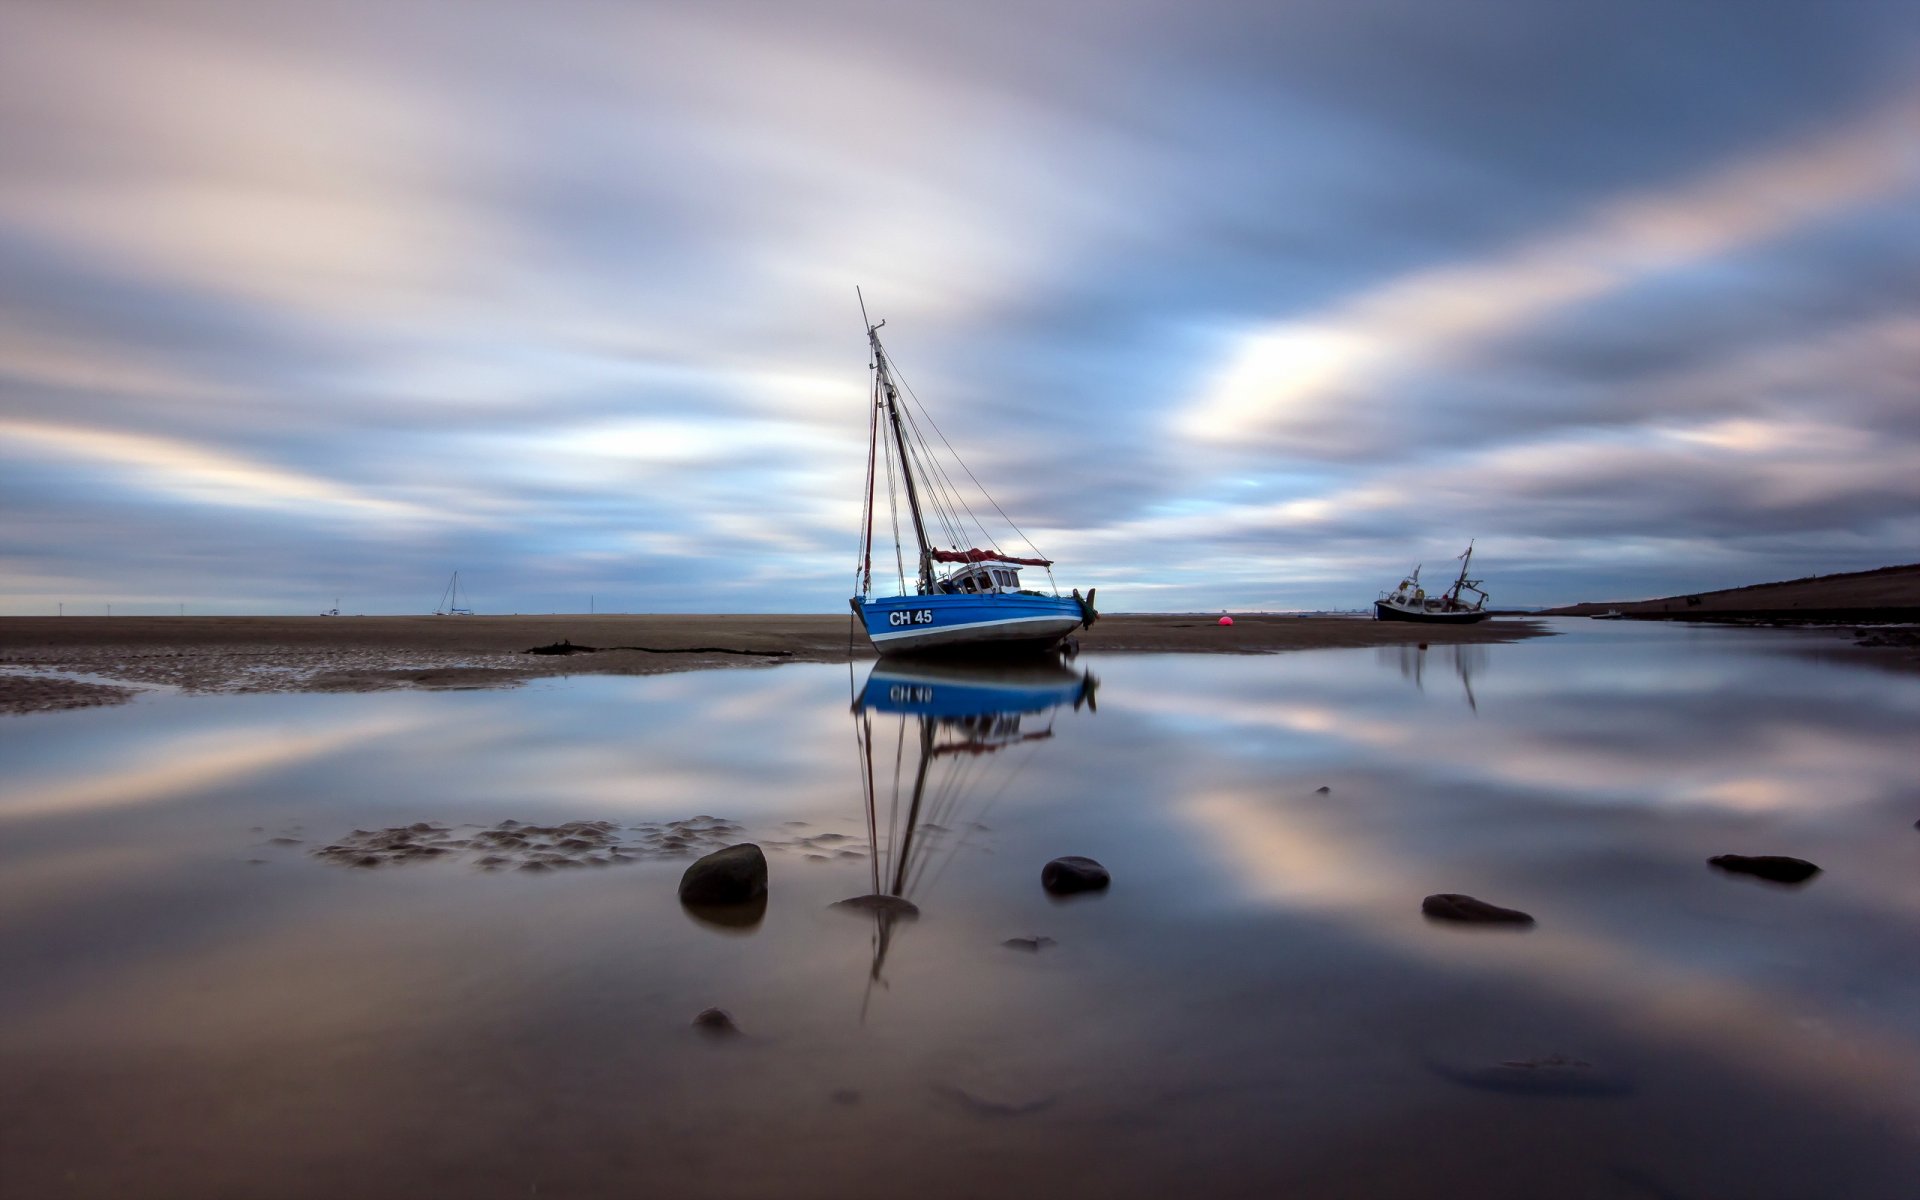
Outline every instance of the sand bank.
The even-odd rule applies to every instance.
[[[132,694],[113,684],[212,692],[367,691],[395,688],[508,686],[536,677],[577,674],[651,674],[707,668],[846,661],[850,640],[855,658],[872,658],[872,649],[844,615],[593,615],[434,617],[0,617],[0,713],[115,702]],[[1546,633],[1540,623],[1502,618],[1466,627],[1429,627],[1338,617],[1239,616],[1229,629],[1204,615],[1107,616],[1078,639],[1082,651],[1267,653],[1292,650],[1421,643],[1506,642]],[[592,654],[534,655],[527,650],[563,642],[597,649]]]
[[[1636,618],[1698,620],[1798,621],[1837,624],[1910,622],[1920,618],[1920,564],[1907,564],[1866,571],[1813,577],[1651,599],[1582,603],[1550,610],[1542,615],[1590,616],[1611,610]]]

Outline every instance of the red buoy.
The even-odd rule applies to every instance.
[[[1234,623],[1233,619],[1229,616],[1221,616],[1218,621],[1218,625],[1223,626],[1232,626]]]

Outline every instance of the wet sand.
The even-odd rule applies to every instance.
[[[436,617],[0,617],[0,714],[115,703],[144,688],[200,692],[374,691],[398,688],[508,687],[537,677],[580,674],[637,675],[790,662],[833,662],[874,656],[871,646],[844,615],[671,614]],[[1505,642],[1546,634],[1539,622],[1499,618],[1469,627],[1425,626],[1340,617],[1238,616],[1230,628],[1205,615],[1109,615],[1076,638],[1081,651],[1262,653],[1321,648]],[[527,651],[561,642],[595,652],[535,655]]]

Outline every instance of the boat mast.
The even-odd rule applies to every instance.
[[[1470,539],[1469,547],[1462,557],[1462,567],[1450,593],[1451,602],[1458,604],[1461,590],[1467,583],[1467,574],[1473,549],[1473,543]]]
[[[898,395],[877,332],[883,322],[868,326],[868,334],[893,438],[898,452],[914,528],[919,545],[918,576],[919,591],[923,594],[933,591],[931,549],[924,526],[918,495],[898,407]]]

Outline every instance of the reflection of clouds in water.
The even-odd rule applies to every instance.
[[[1268,796],[1221,791],[1190,796],[1183,805],[1192,823],[1254,896],[1292,908],[1307,908],[1394,952],[1445,966],[1469,963],[1474,969],[1505,974],[1524,986],[1546,985],[1570,1000],[1612,1008],[1643,1031],[1652,1030],[1696,1048],[1709,1047],[1735,1069],[1773,1075],[1794,1084],[1877,1092],[1882,1102],[1906,1108],[1920,1073],[1920,1053],[1911,1040],[1876,1027],[1857,1013],[1828,1017],[1818,1037],[1808,1033],[1805,1015],[1814,1001],[1792,989],[1765,987],[1729,972],[1720,954],[1708,956],[1642,936],[1635,941],[1582,918],[1569,906],[1555,910],[1502,890],[1483,897],[1529,909],[1542,917],[1539,930],[1492,941],[1428,927],[1417,915],[1421,892],[1437,877],[1431,865],[1394,852],[1368,829],[1352,830],[1344,812],[1278,808]],[[1609,882],[1596,880],[1593,902],[1603,904]]]
[[[1628,644],[1567,658],[1549,643],[1522,647],[1395,647],[1372,652],[1376,665],[1432,685],[1435,666],[1470,674],[1480,715],[1499,718],[1475,723],[1466,698],[1440,709],[1411,703],[1370,674],[1351,670],[1364,652],[1327,652],[1312,664],[1287,655],[1266,678],[1158,671],[1152,689],[1131,688],[1117,675],[1111,703],[1187,730],[1230,729],[1271,736],[1234,742],[1235,751],[1252,755],[1282,747],[1294,756],[1336,761],[1352,748],[1365,748],[1417,773],[1442,774],[1451,781],[1534,791],[1544,803],[1710,806],[1755,811],[1812,811],[1873,803],[1903,786],[1909,766],[1887,743],[1920,712],[1920,687],[1894,680],[1867,701],[1852,676],[1789,657],[1753,652],[1710,655]],[[1498,670],[1483,665],[1499,650]]]
[[[941,1172],[942,1087],[1018,1106],[1058,1095],[1057,1102],[999,1127],[1039,1148],[1016,1166],[1062,1162],[1062,1147],[1132,1169],[1190,1130],[1249,1172],[1352,1128],[1374,1146],[1396,1133],[1414,1171],[1445,1155],[1419,1131],[1523,1154],[1561,1131],[1581,1142],[1555,1163],[1572,1187],[1648,1123],[1664,1131],[1646,1161],[1756,1172],[1742,1140],[1761,1136],[1797,1162],[1872,1170],[1899,1150],[1861,1111],[1907,1122],[1919,1071],[1902,958],[1920,902],[1898,839],[1875,834],[1871,809],[1826,803],[1825,795],[1868,796],[1905,759],[1898,726],[1920,683],[1738,658],[1738,645],[1664,677],[1653,667],[1683,639],[1659,635],[1650,647],[1548,652],[1549,642],[1494,648],[1479,719],[1452,696],[1421,695],[1373,651],[1246,657],[1100,656],[1100,720],[1063,706],[1022,722],[970,714],[940,728],[942,746],[1055,731],[1054,738],[937,759],[928,806],[950,768],[971,784],[927,847],[939,861],[914,895],[934,904],[887,964],[885,997],[859,1026],[858,1000],[872,970],[870,932],[827,905],[864,889],[880,864],[778,854],[761,936],[725,939],[679,915],[676,863],[547,875],[440,867],[335,872],[306,852],[357,823],[639,816],[650,806],[723,815],[837,851],[863,832],[845,667],[810,665],[635,679],[585,677],[496,692],[163,700],[51,722],[27,766],[42,786],[103,777],[161,753],[364,723],[369,740],[200,794],[70,821],[15,822],[0,883],[0,1051],[22,1067],[0,1090],[45,1098],[24,1127],[50,1171],[80,1145],[129,1170],[108,1130],[133,1121],[168,1141],[140,1170],[208,1171],[186,1151],[210,1131],[266,1169],[323,1161],[410,1185],[452,1158],[498,1171],[538,1137],[543,1171],[577,1150],[583,1181],[636,1143],[683,1147],[688,1161],[820,1162],[814,1111],[835,1088],[862,1091],[866,1111],[911,1115],[900,1179]],[[1415,1054],[1438,1042],[1467,1065],[1566,1051],[1643,1085],[1635,1098],[1580,1106],[1465,1097],[1423,1070]],[[1653,783],[1694,756],[1722,783],[1830,769],[1830,790],[1779,813],[1668,804],[1651,786],[1632,803],[1595,803],[1583,771],[1623,769],[1638,745]],[[1426,926],[1418,901],[1431,891],[1464,891],[1535,913],[1538,929],[1506,938]],[[1790,895],[1711,873],[1703,858],[1724,850],[1802,852],[1829,871]],[[1113,892],[1093,905],[1047,907],[1036,876],[1045,858],[1086,852],[1115,868]],[[739,1017],[752,1070],[723,1069],[686,1022],[716,1003]],[[299,815],[313,839],[252,868],[240,861],[283,815]],[[903,730],[910,788],[917,721],[875,717],[886,788]],[[970,849],[945,860],[1014,766],[1037,745]],[[1006,950],[1010,935],[1057,939],[1042,956]],[[1790,828],[1797,845],[1744,845]],[[1835,1147],[1865,1127],[1866,1156]],[[1542,781],[1516,787],[1509,759]]]
[[[372,719],[350,719],[318,732],[298,733],[263,726],[239,732],[227,729],[146,741],[120,763],[86,773],[59,772],[59,781],[19,776],[0,795],[0,820],[39,817],[131,807],[162,802],[287,768],[370,742],[420,732],[429,722],[417,715],[393,715]]]

